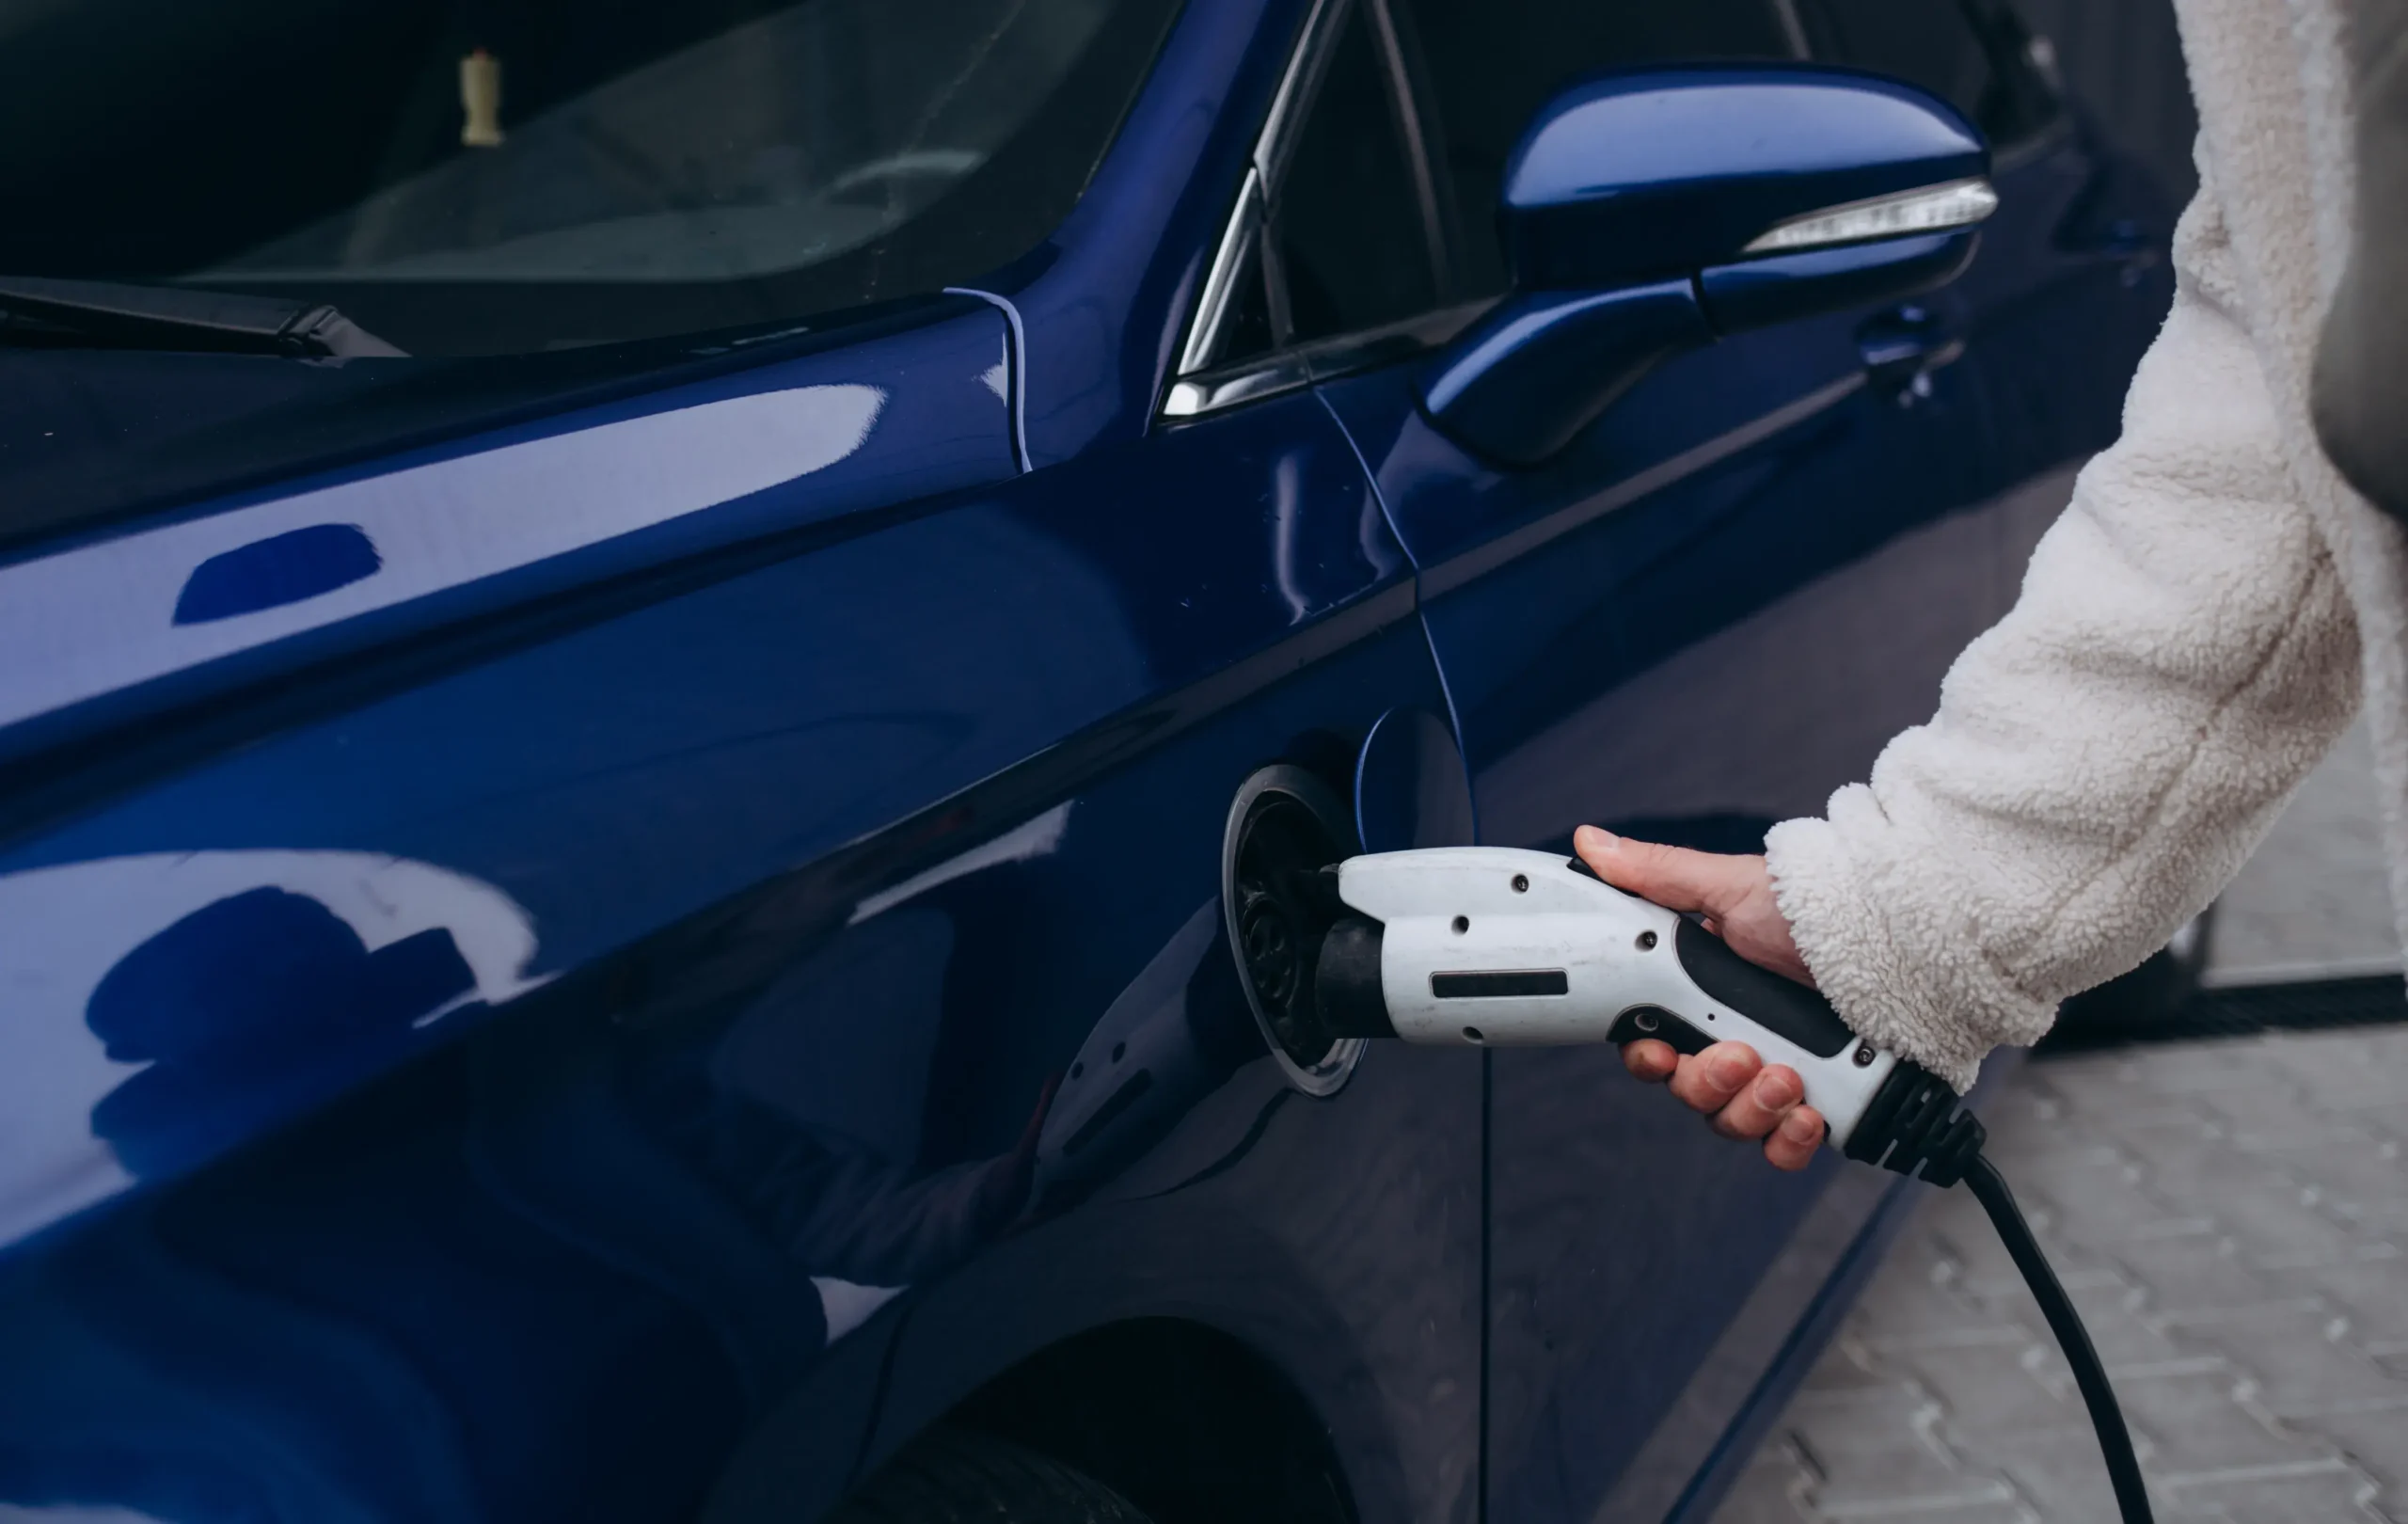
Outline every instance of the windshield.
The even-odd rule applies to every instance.
[[[170,283],[330,301],[367,330],[416,356],[530,352],[766,324],[970,281],[1038,244],[1074,203],[1149,64],[1176,0],[0,0],[0,185],[22,214],[0,223],[0,273]]]

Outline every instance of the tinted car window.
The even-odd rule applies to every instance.
[[[1338,45],[1283,182],[1274,212],[1275,235],[1287,287],[1293,340],[1304,341],[1368,328],[1426,310],[1437,298],[1414,179],[1401,137],[1393,97],[1370,33],[1367,6],[1358,4]]]
[[[993,268],[1038,244],[1073,204],[1142,78],[1178,0],[213,0],[200,6],[91,0],[0,18],[0,192],[13,207],[43,210],[0,223],[0,271],[17,275],[170,282],[330,300],[368,330],[415,355],[522,352],[758,324],[936,289]]]
[[[1903,79],[1946,100],[1975,122],[1995,146],[2011,143],[2033,134],[2054,119],[2054,100],[2029,61],[2029,39],[2012,11],[2000,6],[1961,4],[1956,0],[1796,0],[1814,57]]]
[[[1654,63],[1796,57],[1797,47],[1776,0],[1409,0],[1403,5],[1434,102],[1436,134],[1451,183],[1456,247],[1465,291],[1485,295],[1508,284],[1494,218],[1505,160],[1539,109],[1562,87],[1584,75],[1617,67]]]
[[[1234,300],[1223,330],[1215,360],[1224,363],[1261,357],[1278,346],[1283,340],[1273,318],[1260,244],[1250,246],[1237,278]]]

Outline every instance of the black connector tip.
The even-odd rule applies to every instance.
[[[1381,974],[1382,924],[1362,916],[1350,914],[1335,922],[1323,939],[1317,958],[1314,992],[1318,1013],[1324,1029],[1337,1038],[1393,1038],[1397,1035],[1386,1009]]]

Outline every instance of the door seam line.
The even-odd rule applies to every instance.
[[[1367,490],[1378,507],[1394,541],[1413,570],[1414,611],[1447,711],[1448,722],[1453,736],[1459,760],[1464,763],[1466,802],[1471,809],[1473,843],[1481,842],[1477,789],[1472,785],[1469,758],[1460,712],[1426,616],[1423,572],[1355,438],[1318,384],[1310,389],[1356,459]]]

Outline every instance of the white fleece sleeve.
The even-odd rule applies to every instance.
[[[1990,1047],[2036,1041],[2064,998],[2136,965],[2214,897],[2244,860],[2292,789],[2344,729],[2359,702],[2357,632],[2341,580],[2285,465],[2274,408],[2241,314],[2221,214],[2206,190],[2177,230],[2178,298],[2127,397],[2121,439],[2081,472],[2069,507],[2036,547],[2015,608],[1954,663],[1934,719],[1893,738],[1876,762],[1869,783],[1839,789],[1823,818],[1783,821],[1766,841],[1777,899],[1819,985],[1859,1035],[1918,1060],[1961,1090]]]

